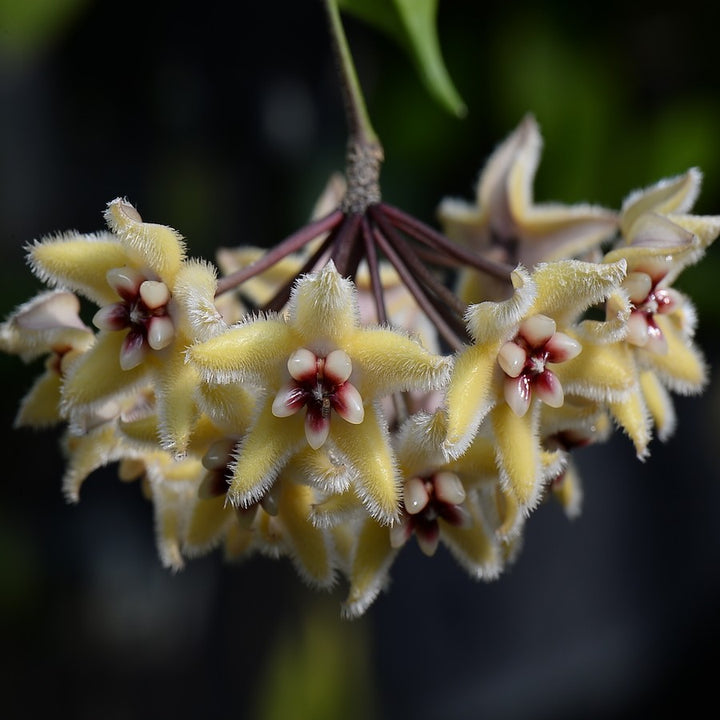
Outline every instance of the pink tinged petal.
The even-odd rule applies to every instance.
[[[120,365],[123,370],[130,370],[140,365],[148,354],[148,346],[143,337],[142,334],[131,331],[127,335],[124,340],[121,347],[119,359]]]
[[[139,286],[139,294],[145,305],[152,310],[165,306],[171,298],[170,292],[166,284],[160,281],[146,280]]]
[[[644,349],[658,355],[666,355],[668,352],[668,345],[667,340],[663,332],[654,322],[647,323],[647,341],[644,346]]]
[[[426,524],[421,527],[415,527],[415,533],[420,550],[428,557],[432,557],[436,552],[439,542],[440,536],[438,524],[435,522]]]
[[[561,332],[556,332],[545,345],[545,349],[548,353],[547,362],[556,363],[564,362],[572,359],[576,357],[580,354],[582,347],[578,341],[566,334]]]
[[[79,318],[80,302],[75,294],[68,292],[57,291],[50,294],[44,295],[27,303],[14,319],[18,327],[27,330],[49,330],[57,328],[66,327],[81,329],[87,329]]]
[[[325,377],[332,383],[336,385],[340,385],[348,380],[352,372],[352,363],[350,357],[342,350],[334,350],[329,353],[325,359],[323,372]]]
[[[529,408],[531,399],[531,386],[530,381],[527,375],[523,374],[516,378],[505,378],[504,385],[504,397],[506,402],[518,417],[523,417]]]
[[[140,287],[145,280],[145,276],[137,270],[130,267],[126,266],[119,268],[113,268],[108,271],[106,275],[108,284],[115,290],[122,299],[127,301],[133,300],[137,297]]]
[[[652,288],[652,280],[650,276],[643,272],[631,272],[623,282],[622,287],[627,293],[631,302],[637,306],[641,305],[648,296]]]
[[[391,547],[397,549],[403,546],[410,537],[412,533],[412,529],[410,525],[407,521],[402,522],[397,522],[392,525],[389,531],[390,541]]]
[[[638,347],[644,347],[648,341],[648,323],[645,315],[640,312],[632,312],[628,320],[627,327],[628,325],[627,342]]]
[[[518,377],[524,368],[527,358],[527,354],[525,350],[514,342],[506,342],[501,348],[498,354],[498,363],[502,369],[509,377],[514,378]]]
[[[129,321],[127,306],[123,303],[119,302],[104,306],[97,311],[92,319],[92,323],[100,330],[117,331],[128,327]]]
[[[466,495],[465,490],[458,476],[454,473],[442,471],[435,474],[434,478],[435,494],[442,501],[451,505],[459,505],[464,502]]]
[[[362,397],[357,389],[351,383],[347,382],[335,391],[332,401],[332,408],[346,421],[353,424],[359,424],[363,422],[365,415]]]
[[[171,343],[175,336],[175,328],[172,320],[167,316],[151,317],[147,333],[148,344],[155,350],[160,350],[166,347]]]
[[[277,418],[287,417],[296,413],[305,405],[305,391],[293,381],[290,381],[279,389],[272,404],[272,414]]]
[[[556,322],[551,318],[541,314],[529,317],[520,324],[519,333],[526,340],[531,347],[541,347],[556,333]]]
[[[305,418],[305,433],[308,444],[315,450],[323,446],[329,434],[330,426],[330,420],[318,414],[314,413],[308,411]]]
[[[287,362],[288,371],[295,380],[307,382],[313,381],[316,377],[317,373],[317,359],[316,355],[306,348],[300,348],[291,354]]]
[[[429,495],[424,482],[420,477],[414,477],[407,480],[404,485],[404,502],[407,512],[412,515],[419,513],[425,508],[429,500]]]
[[[564,392],[561,383],[555,374],[551,370],[546,370],[537,376],[534,383],[534,389],[538,397],[547,405],[554,408],[562,407],[564,400]]]

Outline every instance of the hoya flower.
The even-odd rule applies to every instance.
[[[37,241],[28,247],[28,259],[34,273],[49,285],[71,289],[100,306],[92,321],[100,330],[91,348],[69,368],[62,385],[63,407],[71,417],[94,412],[108,401],[129,395],[149,382],[155,382],[164,444],[180,451],[186,442],[194,413],[191,389],[196,379],[185,365],[182,352],[188,343],[189,324],[173,296],[176,284],[184,274],[190,273],[196,294],[213,295],[215,279],[212,268],[204,264],[192,266],[185,259],[185,247],[180,235],[169,227],[143,222],[136,210],[126,200],[116,199],[109,204],[105,215],[110,231],[94,234],[67,233]]]
[[[498,146],[487,161],[479,178],[474,202],[448,198],[442,201],[438,210],[441,225],[448,237],[488,257],[513,265],[520,264],[530,269],[539,262],[582,256],[598,247],[601,242],[614,234],[617,227],[617,215],[610,211],[590,204],[566,205],[555,203],[534,203],[532,187],[541,152],[542,139],[535,119],[529,114],[505,141]],[[460,296],[469,303],[487,299],[499,299],[507,296],[507,287],[468,268],[461,271],[459,289]]]
[[[275,558],[289,557],[301,578],[314,587],[325,588],[332,586],[335,580],[335,563],[334,550],[328,530],[314,525],[310,521],[312,507],[319,497],[317,489],[298,481],[304,468],[301,455],[292,458],[283,469],[270,491],[258,502],[244,508],[227,502],[227,477],[233,464],[233,450],[236,438],[221,438],[211,445],[202,460],[205,472],[198,494],[191,504],[191,513],[183,547],[186,554],[192,556],[202,554],[221,544],[236,558],[256,552]]]
[[[455,458],[463,453],[487,416],[496,442],[496,460],[502,483],[522,507],[532,507],[540,497],[542,473],[540,431],[540,404],[562,407],[566,392],[580,393],[597,399],[626,392],[632,387],[633,376],[614,355],[606,353],[603,346],[585,340],[593,338],[590,331],[582,332],[581,314],[589,307],[602,301],[618,288],[625,275],[625,261],[602,265],[571,260],[538,265],[532,275],[520,266],[511,274],[515,293],[510,299],[499,302],[487,301],[468,308],[467,321],[474,343],[458,353],[446,397],[448,421],[444,450]]]
[[[627,337],[616,344],[615,352],[625,354],[636,375],[635,390],[626,399],[610,404],[614,418],[632,439],[639,457],[646,457],[654,424],[662,441],[674,431],[675,415],[670,392],[688,395],[699,393],[707,382],[706,366],[702,354],[693,341],[697,319],[693,304],[686,295],[672,286],[685,268],[697,262],[720,233],[720,217],[687,215],[699,189],[700,173],[693,169],[682,175],[662,181],[646,189],[632,193],[624,203],[621,218],[623,237],[620,243],[606,255],[604,262],[626,261],[629,273],[621,286],[631,305]]]
[[[88,350],[94,340],[94,334],[79,318],[80,302],[73,293],[56,290],[42,292],[16,309],[0,327],[0,350],[6,353],[18,355],[27,363],[45,355],[44,372],[40,375],[22,401],[15,422],[16,426],[46,427],[56,424],[62,420],[60,409],[62,379],[71,363]]]
[[[399,490],[394,457],[383,418],[375,401],[394,392],[414,389],[427,391],[444,385],[451,361],[428,352],[416,340],[401,332],[383,327],[360,326],[355,286],[339,275],[331,262],[319,272],[301,277],[293,289],[286,316],[271,314],[252,318],[205,342],[193,345],[187,352],[188,362],[197,367],[205,380],[214,383],[242,382],[257,386],[262,394],[258,412],[240,447],[228,497],[233,504],[247,507],[264,495],[291,456],[307,445],[317,450],[326,444],[358,472],[354,487],[372,515],[388,523],[398,514]]]
[[[478,434],[464,453],[456,459],[448,459],[442,451],[442,443],[446,435],[446,414],[418,413],[403,424],[396,438],[398,463],[403,481],[403,499],[399,522],[387,529],[368,516],[361,519],[348,552],[346,571],[350,586],[342,611],[348,618],[362,615],[388,583],[391,567],[401,549],[414,537],[421,551],[429,558],[435,554],[439,544],[443,544],[462,568],[475,580],[492,580],[498,577],[506,563],[513,559],[518,548],[523,517],[513,499],[500,488],[492,437],[483,433]],[[543,477],[549,480],[560,472],[566,461],[562,453],[542,451]]]
[[[388,529],[369,516],[360,521],[351,549],[348,565],[349,592],[343,607],[343,614],[348,617],[357,617],[364,613],[387,584],[391,567],[399,551],[413,534],[424,555],[432,556],[441,541],[474,578],[492,579],[499,574],[503,561],[503,553],[493,528],[494,514],[486,517],[488,510],[463,482],[464,472],[447,468],[439,448],[443,432],[438,430],[439,423],[421,413],[404,423],[397,440],[397,456],[403,491],[403,497],[399,521]],[[494,470],[490,455],[490,468],[484,467],[482,454],[469,452],[465,456],[464,470],[472,470],[472,481],[476,483],[486,470]],[[473,467],[479,456],[481,467]]]

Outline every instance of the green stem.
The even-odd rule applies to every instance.
[[[337,66],[345,107],[349,134],[346,159],[346,169],[347,191],[340,208],[347,214],[362,215],[367,207],[378,203],[381,199],[379,179],[381,165],[383,158],[383,149],[378,137],[372,126],[342,23],[336,0],[325,0]]]
[[[330,26],[330,33],[332,38],[345,104],[351,140],[369,146],[380,146],[380,141],[372,126],[345,33],[336,0],[325,0]]]

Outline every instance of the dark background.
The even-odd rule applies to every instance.
[[[6,668],[0,676],[0,696],[5,717],[34,717],[44,708],[76,718],[226,717],[271,718],[621,718],[659,710],[687,713],[699,702],[715,699],[720,635],[720,486],[716,452],[720,399],[717,372],[702,398],[678,398],[679,430],[666,446],[654,441],[650,460],[640,464],[623,436],[576,454],[585,483],[585,510],[572,523],[552,504],[530,518],[520,559],[496,583],[474,584],[443,551],[431,562],[410,545],[394,566],[392,587],[359,622],[338,619],[345,586],[321,596],[304,588],[287,563],[255,558],[239,567],[224,565],[216,555],[194,560],[178,575],[162,569],[155,553],[151,509],[135,485],[120,484],[112,467],[87,481],[79,506],[66,506],[59,490],[62,465],[56,434],[11,430],[15,410],[39,368],[2,355],[1,421],[6,461],[0,506],[0,619]],[[346,136],[320,2],[239,3],[235,15],[228,4],[5,0],[0,3],[0,310],[8,313],[40,287],[24,266],[23,243],[60,229],[99,230],[106,202],[127,195],[147,220],[173,225],[186,237],[191,255],[211,258],[218,245],[273,244],[304,222],[329,173],[341,168]],[[706,177],[697,212],[720,214],[720,95],[714,22],[690,4],[648,11],[626,3],[584,8],[565,2],[489,4],[441,1],[439,35],[450,72],[470,111],[464,120],[451,117],[431,101],[406,57],[384,37],[348,19],[347,27],[375,126],[385,145],[384,197],[430,222],[443,195],[469,197],[484,158],[529,110],[536,113],[546,144],[536,184],[537,200],[588,201],[617,209],[627,192],[698,165]],[[711,360],[717,357],[720,301],[716,299],[717,247],[678,283],[696,300],[700,317],[699,342]]]

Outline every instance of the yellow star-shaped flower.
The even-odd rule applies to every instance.
[[[49,285],[73,290],[101,307],[92,319],[99,331],[91,348],[69,367],[62,384],[63,411],[71,418],[95,411],[110,400],[130,395],[150,381],[156,389],[162,444],[181,453],[187,442],[196,413],[193,402],[193,388],[198,383],[197,375],[184,364],[184,349],[195,338],[199,319],[187,316],[190,311],[219,320],[219,314],[211,305],[216,283],[214,271],[208,264],[185,260],[185,246],[179,234],[169,227],[143,222],[136,210],[126,200],[116,199],[109,204],[105,215],[110,231],[94,234],[68,233],[39,240],[28,247],[28,260],[34,273]],[[192,303],[183,305],[174,294],[183,287],[192,298]]]
[[[474,344],[459,352],[446,396],[447,432],[444,448],[450,456],[458,457],[465,451],[487,416],[491,426],[496,450],[496,460],[503,485],[522,507],[531,507],[540,498],[542,473],[540,434],[540,403],[561,408],[566,393],[578,394],[597,400],[620,396],[630,390],[634,377],[613,354],[609,354],[602,345],[587,341],[603,334],[595,329],[592,334],[586,326],[591,320],[578,321],[585,309],[604,300],[617,289],[625,274],[625,260],[606,265],[573,260],[539,264],[532,275],[519,266],[511,275],[515,293],[510,299],[500,302],[488,301],[469,307],[466,318]]]
[[[621,288],[631,306],[627,335],[615,343],[613,350],[626,358],[636,377],[633,391],[628,397],[609,404],[614,418],[632,440],[639,458],[646,457],[654,425],[661,441],[670,436],[675,428],[675,415],[670,391],[685,395],[700,393],[707,381],[707,370],[702,354],[693,341],[697,319],[694,307],[690,299],[671,285],[685,268],[697,262],[720,233],[720,216],[693,216],[687,213],[698,194],[701,177],[697,170],[692,169],[685,174],[662,181],[648,188],[631,193],[623,205],[621,217],[623,239],[603,260],[608,263],[624,260],[628,267],[628,274]]]
[[[384,419],[375,401],[391,393],[408,390],[431,390],[444,386],[451,361],[426,351],[412,336],[387,328],[360,325],[355,286],[339,275],[331,262],[319,272],[301,277],[293,289],[286,316],[271,314],[250,319],[205,342],[193,345],[187,352],[188,362],[199,370],[204,380],[214,383],[239,382],[257,386],[261,395],[258,413],[240,446],[228,498],[235,504],[249,506],[264,495],[290,457],[307,444],[316,449],[326,444],[357,471],[354,487],[372,516],[389,523],[398,515],[399,491],[395,460]]]
[[[79,318],[80,302],[73,293],[59,290],[42,292],[16,309],[0,327],[0,351],[20,356],[26,363],[46,355],[44,372],[40,375],[22,401],[15,422],[16,427],[46,427],[54,425],[64,420],[60,408],[62,379],[68,367],[90,347],[95,339],[93,333]]]
[[[360,519],[353,533],[354,541],[348,550],[347,573],[350,586],[342,612],[349,617],[356,617],[364,613],[387,584],[391,567],[400,550],[414,534],[424,555],[433,556],[440,542],[445,545],[461,567],[475,580],[492,580],[497,578],[508,560],[513,557],[519,546],[519,534],[524,518],[512,496],[505,493],[500,486],[492,437],[479,433],[464,453],[456,459],[447,459],[441,449],[447,430],[445,413],[418,413],[403,424],[396,437],[398,463],[403,481],[403,504],[399,522],[388,528],[367,517]],[[548,479],[558,474],[564,465],[565,459],[563,453],[542,451],[543,478]],[[341,514],[337,522],[349,523]]]

